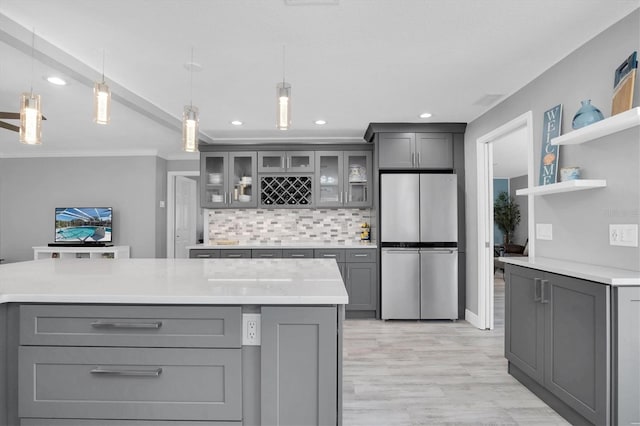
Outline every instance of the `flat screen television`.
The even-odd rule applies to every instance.
[[[58,243],[112,243],[112,207],[55,207],[55,242]]]

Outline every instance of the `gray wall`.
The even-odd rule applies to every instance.
[[[528,187],[528,175],[525,175],[517,177],[511,178],[509,182],[510,195],[515,198],[518,205],[519,205],[521,216],[521,222],[516,228],[513,240],[515,244],[524,245],[528,237],[528,198],[516,196],[516,190]]]
[[[563,134],[571,130],[571,121],[582,100],[589,99],[608,117],[610,113],[614,71],[633,51],[640,50],[640,10],[636,11],[589,41],[545,72],[526,86],[468,125],[465,137],[465,158],[467,198],[467,310],[478,313],[478,294],[477,235],[476,146],[478,138],[530,110],[533,112],[534,168],[537,183],[542,134],[543,112],[558,104],[563,104]],[[636,270],[640,270],[640,253],[638,249],[608,246],[608,223],[636,223],[640,222],[638,128],[609,139],[573,147],[561,146],[560,167],[577,165],[585,168],[584,177],[608,179],[608,187],[603,189],[536,197],[535,204],[536,223],[552,223],[554,240],[546,242],[536,241],[536,256],[558,258]],[[640,104],[640,84],[635,84],[634,107]]]
[[[153,156],[142,157],[90,157],[1,159],[0,167],[0,254],[9,262],[29,260],[33,259],[32,247],[52,242],[54,237],[54,208],[58,206],[113,206],[114,241],[115,245],[130,245],[132,258],[164,256],[166,241],[166,210],[159,208],[159,201],[166,198],[166,161]]]

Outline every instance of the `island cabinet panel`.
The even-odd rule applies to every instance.
[[[335,425],[337,421],[337,362],[336,355],[338,340],[337,331],[337,309],[333,307],[262,307],[261,387],[261,425]]]
[[[511,364],[531,378],[553,397],[566,406],[570,416],[598,425],[611,424],[611,365],[610,332],[611,328],[610,313],[610,287],[604,284],[507,264],[506,272],[505,339],[505,355]]]
[[[20,310],[20,345],[77,346],[185,347],[220,348],[241,348],[241,306],[217,306],[213,307],[199,306],[98,306],[76,305],[21,305]]]
[[[616,416],[611,424],[626,425],[640,425],[640,308],[640,287],[618,287],[614,294],[614,305],[617,311],[613,317],[615,322],[614,344],[613,348],[615,367],[614,371],[614,412]]]
[[[241,349],[130,348],[21,346],[19,350],[19,416],[23,418],[106,419],[215,420],[236,421],[242,420],[241,363]]]
[[[349,303],[346,308],[348,310],[356,310],[375,311],[377,306],[377,269],[375,263],[346,263],[346,270],[345,284],[349,299]]]

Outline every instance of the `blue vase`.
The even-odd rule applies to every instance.
[[[581,101],[582,106],[576,113],[573,118],[572,125],[573,129],[578,129],[604,119],[604,117],[602,113],[599,109],[592,105],[590,100]]]

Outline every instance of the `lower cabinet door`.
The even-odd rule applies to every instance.
[[[337,309],[333,307],[262,307],[261,368],[261,425],[337,425]]]
[[[19,350],[19,418],[163,420],[207,420],[238,421],[242,419],[241,372],[241,349],[122,348],[106,347],[69,347],[21,346]]]
[[[555,274],[547,274],[542,299],[547,308],[547,315],[545,339],[545,385],[547,389],[587,419],[597,425],[609,424],[610,406],[610,389],[609,382],[610,362],[608,354],[610,317],[609,308],[610,286]]]
[[[349,297],[349,302],[346,306],[346,310],[376,310],[377,302],[377,286],[376,263],[346,263],[346,287]]]
[[[505,356],[510,362],[542,385],[544,378],[544,306],[541,302],[542,292],[542,278],[545,273],[535,270],[511,265],[507,265],[505,276],[506,280],[505,303]]]

